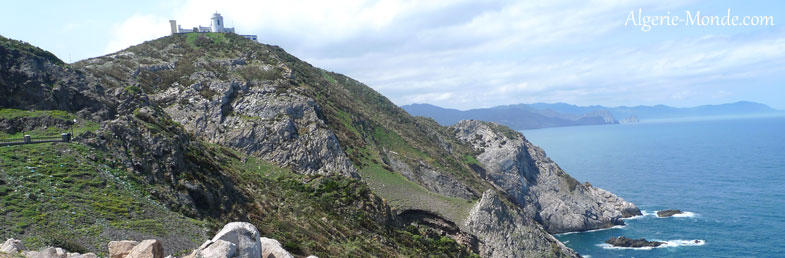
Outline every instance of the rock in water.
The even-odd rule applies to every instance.
[[[281,247],[281,244],[277,240],[264,237],[263,236],[260,240],[262,248],[262,258],[294,258],[291,254]]]
[[[260,234],[255,226],[246,222],[232,222],[225,225],[223,228],[212,240],[214,242],[222,240],[235,244],[237,248],[237,258],[256,258],[261,257],[261,251]]]
[[[140,243],[136,241],[125,240],[121,241],[113,241],[109,242],[108,246],[109,252],[109,258],[122,258],[128,255],[133,248]]]
[[[163,249],[160,241],[153,239],[145,240],[141,242],[137,245],[133,247],[126,257],[141,258],[162,258],[164,257],[163,253]]]
[[[21,240],[10,238],[5,241],[1,246],[0,244],[0,252],[3,252],[8,254],[12,254],[20,252],[25,250],[26,249]]]
[[[677,209],[668,209],[670,210],[657,211],[657,216],[660,217],[670,217],[677,214],[680,214],[685,213]]]
[[[613,246],[618,247],[629,247],[633,248],[652,247],[657,247],[661,245],[665,244],[665,242],[655,241],[649,241],[643,238],[639,239],[632,239],[621,236],[619,237],[612,237],[604,242]]]

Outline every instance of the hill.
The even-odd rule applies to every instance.
[[[447,126],[452,125],[462,120],[474,119],[499,123],[510,127],[516,130],[533,129],[551,127],[573,126],[582,125],[615,124],[619,122],[609,113],[599,110],[586,110],[585,112],[577,113],[558,112],[553,110],[538,109],[530,107],[526,105],[519,105],[499,106],[490,108],[472,109],[463,111],[454,109],[448,109],[428,104],[410,104],[401,107],[412,115],[430,117],[437,121],[439,124]]]
[[[627,107],[627,106],[614,107],[598,106],[579,106],[563,103],[555,103],[551,104],[545,103],[523,104],[530,107],[543,110],[551,110],[564,113],[573,114],[578,114],[592,110],[603,110],[608,112],[619,118],[637,117],[640,120],[698,117],[725,116],[763,115],[770,114],[781,113],[781,111],[776,110],[764,104],[746,101],[740,101],[738,102],[715,105],[704,105],[692,107],[680,108],[672,107],[664,105]]]
[[[35,246],[56,245],[73,249],[68,251],[107,253],[99,244],[119,238],[162,238],[165,251],[180,255],[199,246],[198,241],[230,221],[246,221],[255,225],[263,235],[280,240],[287,250],[297,255],[315,254],[321,257],[424,256],[449,257],[498,257],[551,256],[574,257],[578,256],[549,234],[594,229],[623,224],[622,218],[641,213],[635,206],[597,187],[578,183],[517,132],[494,123],[467,120],[450,127],[439,126],[434,120],[411,116],[379,93],[351,78],[311,66],[277,47],[257,43],[233,34],[189,33],[160,38],[108,55],[66,65],[31,49],[29,44],[3,38],[0,47],[0,90],[6,97],[1,104],[0,131],[9,136],[30,132],[43,134],[61,132],[72,126],[78,131],[74,142],[3,147],[0,153],[0,199],[4,218],[0,238],[18,237]],[[74,214],[62,223],[51,223],[48,218]]]

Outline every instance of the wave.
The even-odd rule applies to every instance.
[[[584,233],[600,231],[614,229],[622,229],[626,227],[626,225],[617,225],[607,228],[595,229],[583,231],[577,231],[569,232],[554,234],[552,235],[557,235],[557,236],[573,234],[578,233]]]
[[[684,211],[686,212],[684,212],[680,214],[676,214],[672,216],[674,217],[685,217],[692,218],[698,215],[692,212]]]
[[[649,212],[645,210],[641,210],[642,215],[638,215],[626,218],[621,218],[624,220],[631,220],[640,219],[649,216],[656,216],[656,213]]]
[[[700,246],[705,245],[706,241],[698,239],[699,240],[685,240],[679,239],[675,240],[662,241],[662,242],[666,242],[665,243],[657,247],[618,247],[605,243],[596,245],[605,249],[616,249],[637,250],[651,250],[655,248],[665,248],[685,246]],[[662,240],[650,240],[653,241],[660,241]]]

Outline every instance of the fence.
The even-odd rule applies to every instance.
[[[64,133],[59,136],[32,137],[29,135],[25,135],[24,138],[10,139],[0,139],[0,146],[20,145],[25,144],[43,143],[52,142],[70,142],[71,138],[71,133]]]

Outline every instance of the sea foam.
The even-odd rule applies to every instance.
[[[554,235],[560,236],[561,235],[568,235],[578,233],[584,233],[600,231],[614,229],[622,229],[626,227],[626,225],[617,225],[607,228],[596,229],[584,231],[577,231],[554,234]]]

